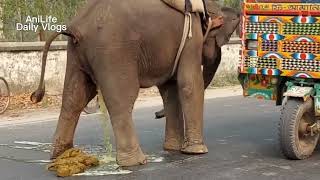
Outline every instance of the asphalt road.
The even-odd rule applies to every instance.
[[[213,180],[261,180],[280,179],[301,180],[311,179],[318,180],[320,176],[320,154],[318,150],[310,159],[302,161],[293,161],[287,160],[280,154],[277,139],[277,127],[279,116],[279,107],[275,107],[274,102],[258,101],[237,96],[233,97],[210,99],[206,100],[205,109],[205,135],[209,153],[201,156],[191,156],[168,153],[162,150],[164,120],[154,120],[153,113],[161,107],[144,108],[135,111],[134,118],[143,151],[154,159],[147,165],[128,169],[131,173],[124,175],[90,176],[83,176],[64,178],[68,180],[76,180],[121,179],[125,180],[140,179],[148,179],[153,180],[158,179],[189,180],[193,179],[200,180],[204,179]],[[0,180],[52,180],[59,179],[53,173],[46,171],[45,164],[38,161],[48,159],[49,155],[46,151],[49,145],[33,143],[35,142],[50,143],[56,125],[54,121],[25,125],[0,127]],[[104,145],[104,135],[101,121],[99,115],[82,116],[77,132],[75,143],[91,152],[95,152]]]

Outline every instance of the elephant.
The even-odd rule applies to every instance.
[[[214,55],[214,61],[204,61],[202,62],[207,64],[203,64],[204,66],[203,76],[206,77],[204,84],[204,89],[207,89],[216,73],[217,70],[220,64],[221,60],[222,53],[221,51],[221,47],[217,46],[215,52],[216,52]],[[165,111],[163,108],[162,110],[155,112],[155,117],[156,119],[160,119],[165,117]]]
[[[203,60],[210,67],[210,61],[215,55],[216,47],[226,43],[239,22],[239,14],[231,9],[224,9],[228,16],[224,17],[229,23],[216,27],[225,32],[227,36],[218,36],[214,34],[220,31],[211,31],[205,41],[199,13],[192,13],[192,38],[187,39],[176,70],[172,77],[172,71],[175,63],[175,59],[180,43],[184,26],[184,15],[159,0],[103,0],[91,0],[86,5],[69,23],[66,31],[55,33],[47,40],[43,51],[41,76],[38,89],[31,96],[32,102],[36,103],[41,101],[45,93],[45,87],[44,80],[47,54],[51,43],[60,34],[68,35],[67,56],[67,63],[60,116],[53,139],[53,149],[51,153],[52,160],[57,157],[65,151],[73,147],[74,135],[81,112],[91,99],[95,97],[99,87],[109,113],[114,134],[116,147],[116,161],[121,166],[130,166],[146,164],[147,160],[140,146],[132,118],[132,113],[140,88],[158,87],[162,96],[166,101],[164,105],[167,117],[165,132],[164,149],[178,151],[188,154],[203,154],[209,152],[203,140],[203,121],[204,83],[210,76],[203,78],[201,67]],[[206,0],[209,11],[215,8],[215,3],[210,0]],[[205,69],[206,75],[209,70]]]
[[[214,41],[210,40],[205,42],[203,50],[203,59],[202,63],[203,67],[204,87],[204,89],[207,89],[216,73],[221,61],[222,52],[221,51],[221,46],[225,45],[226,40],[222,43],[218,43],[217,44],[217,40]],[[229,41],[231,36],[230,32],[232,32],[229,30],[233,29],[238,22],[235,21],[234,23],[228,24],[221,28],[214,30],[210,33],[210,38],[213,39],[219,37],[223,37]],[[224,16],[224,20],[225,22],[229,22],[230,17],[234,16],[232,10],[230,12],[229,9],[224,7],[221,10]],[[160,119],[165,117],[165,111],[163,108],[162,110],[155,112],[155,117],[156,119]],[[235,30],[239,31],[239,27]],[[216,42],[216,44],[212,43],[212,42]],[[214,49],[214,51],[211,50]]]

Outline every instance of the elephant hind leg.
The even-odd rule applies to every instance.
[[[174,151],[179,151],[181,150],[184,139],[184,126],[183,115],[181,110],[181,106],[179,101],[177,85],[176,82],[171,81],[161,86],[160,85],[159,90],[163,99],[166,118],[165,137],[165,139],[163,147],[165,150]]]
[[[79,69],[79,65],[75,64],[77,63],[76,56],[69,46],[68,53],[67,68],[65,78],[63,94],[62,101],[62,106],[57,126],[54,137],[53,144],[53,150],[51,154],[51,159],[54,159],[68,149],[73,148],[73,142],[75,130],[81,113],[87,104],[97,95],[96,86],[88,76],[83,71]]]
[[[116,154],[117,163],[121,166],[130,166],[146,164],[146,157],[141,150],[137,135],[135,130],[134,125],[132,118],[132,113],[135,101],[138,96],[140,86],[139,85],[138,75],[137,70],[135,64],[129,66],[125,66],[119,63],[123,58],[115,58],[118,56],[113,56],[112,61],[113,59],[114,64],[110,65],[102,65],[106,69],[102,72],[101,70],[95,74],[98,74],[97,79],[107,108],[109,113],[111,122],[113,129],[116,144],[117,156]]]

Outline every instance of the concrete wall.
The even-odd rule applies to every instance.
[[[30,43],[0,43],[0,76],[4,77],[9,82],[11,90],[14,94],[28,92],[35,90],[37,88],[40,77],[41,71],[41,60],[42,54],[41,49],[43,48],[44,44],[40,42]],[[65,71],[66,65],[66,42],[54,42],[49,53],[47,62],[46,73],[45,80],[46,78],[46,87],[49,94],[57,94],[61,93],[63,85]]]
[[[213,85],[216,86],[225,86],[232,85],[236,83],[238,83],[237,74],[238,76],[238,65],[240,58],[239,52],[241,47],[240,42],[241,41],[234,41],[229,44],[222,47],[222,60],[216,75],[214,78]]]
[[[42,42],[35,42],[31,43],[0,43],[0,76],[5,77],[9,83],[13,93],[15,94],[29,92],[37,88],[38,82],[40,77],[42,49],[44,45]],[[48,58],[45,77],[48,94],[60,94],[62,91],[66,65],[66,42],[54,42],[51,48]],[[233,39],[230,43],[223,48],[223,57],[221,65],[218,71],[217,77],[223,82],[229,78],[233,78],[234,74],[236,73],[239,56],[239,40]]]

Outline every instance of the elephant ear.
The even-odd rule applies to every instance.
[[[231,37],[231,33],[230,35],[222,32],[221,30],[217,35],[216,38],[216,42],[219,47],[221,47],[229,42],[229,41]]]

